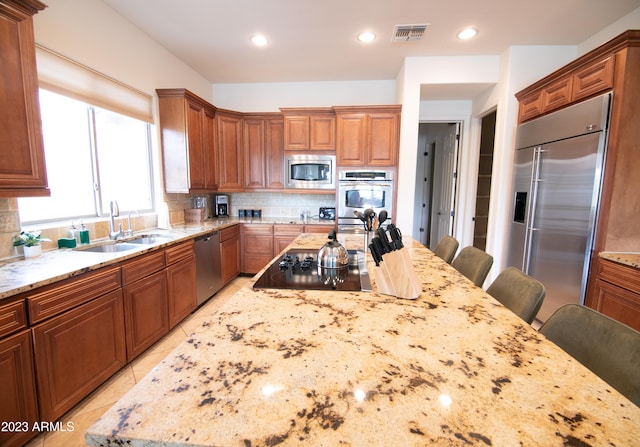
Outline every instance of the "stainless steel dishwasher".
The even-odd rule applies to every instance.
[[[222,288],[223,284],[222,279],[220,249],[220,238],[218,230],[214,232],[195,238],[197,301],[198,305],[204,302]]]

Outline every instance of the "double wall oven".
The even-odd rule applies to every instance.
[[[374,169],[347,169],[343,168],[338,171],[337,204],[338,232],[357,233],[365,231],[363,222],[355,216],[354,211],[364,212],[368,208],[372,209],[378,214],[383,209],[387,211],[390,219],[394,211],[393,185],[394,175],[394,170]]]

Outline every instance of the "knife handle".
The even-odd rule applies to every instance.
[[[404,247],[404,246],[402,242],[402,235],[399,229],[394,224],[390,223],[387,227],[387,229],[389,232],[391,239],[393,242],[393,244],[396,249],[400,249]]]
[[[377,236],[378,236],[383,248],[383,252],[381,253],[388,253],[394,250],[394,247],[390,244],[386,231],[381,227],[379,227],[376,232]]]
[[[378,266],[379,266],[382,259],[382,255],[376,245],[372,240],[368,247],[371,253],[373,259],[377,267]]]

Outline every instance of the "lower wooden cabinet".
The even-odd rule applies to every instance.
[[[127,361],[131,361],[163,336],[169,332],[167,281],[166,270],[162,270],[123,287],[127,357]]]
[[[46,321],[33,327],[34,356],[38,393],[40,420],[47,421],[54,421],[79,402],[104,381],[126,364],[125,337],[122,292],[120,288],[87,303]]]
[[[273,257],[274,247],[273,225],[269,224],[243,224],[241,228],[242,266],[242,273],[254,274],[261,270]]]
[[[0,341],[0,387],[2,391],[2,397],[0,401],[0,422],[14,425],[0,431],[0,446],[7,447],[20,446],[37,434],[30,432],[34,422],[39,420],[37,406],[31,335],[31,330],[24,330]]]
[[[239,275],[241,268],[241,260],[240,229],[240,225],[233,225],[233,226],[221,229],[220,232],[220,249],[222,276],[223,284],[227,284],[232,279]]]
[[[169,329],[173,328],[197,307],[196,272],[195,256],[192,250],[191,255],[168,266],[166,270],[167,274],[168,299],[169,315]]]
[[[640,331],[640,270],[604,259],[597,258],[596,269],[597,274],[595,278],[586,302],[588,306],[635,329]]]
[[[280,225],[276,224],[274,227],[274,238],[272,258],[276,256],[290,244],[299,234],[304,232],[304,225],[294,224],[288,224]],[[263,264],[263,266],[267,264]]]

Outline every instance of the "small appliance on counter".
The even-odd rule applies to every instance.
[[[229,196],[227,195],[215,195],[215,209],[214,207],[215,216],[220,217],[228,217],[230,209]]]
[[[320,207],[319,210],[319,219],[322,220],[335,220],[335,207]]]

